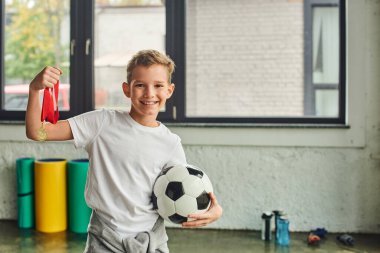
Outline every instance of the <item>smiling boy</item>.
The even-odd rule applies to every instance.
[[[103,109],[82,114],[67,120],[60,121],[56,124],[45,124],[41,128],[39,100],[39,90],[48,87],[52,87],[57,81],[62,72],[58,68],[46,67],[34,78],[30,85],[28,105],[26,115],[26,132],[29,139],[39,140],[38,133],[41,129],[45,132],[46,140],[69,140],[74,139],[74,143],[77,148],[83,148],[88,152],[90,161],[85,193],[86,202],[93,210],[89,226],[87,242],[85,252],[169,252],[167,245],[168,240],[162,218],[159,217],[151,202],[152,187],[156,178],[163,168],[169,165],[179,163],[186,163],[185,154],[179,137],[173,133],[161,123],[157,121],[158,113],[172,95],[175,87],[171,80],[171,76],[174,70],[174,63],[169,57],[155,50],[143,50],[134,55],[127,65],[127,81],[122,84],[123,93],[131,100],[131,108],[129,112]],[[199,227],[204,226],[220,218],[222,214],[222,209],[211,192],[211,207],[206,213],[190,215],[194,220],[182,224],[183,227]]]

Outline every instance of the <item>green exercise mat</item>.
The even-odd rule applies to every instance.
[[[34,226],[34,195],[26,195],[24,196],[19,196],[17,201],[18,203],[18,226],[21,228],[33,228]]]
[[[23,158],[16,159],[17,188],[18,204],[18,226],[21,228],[30,228],[34,227],[34,158],[27,157]]]
[[[68,162],[68,195],[69,217],[69,230],[73,232],[80,233],[86,233],[92,210],[87,206],[85,200],[84,195],[87,173],[89,164],[88,159],[81,159],[77,160],[72,160]]]

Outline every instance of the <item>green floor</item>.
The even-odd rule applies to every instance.
[[[305,242],[307,233],[291,233],[291,245],[288,247],[279,247],[273,242],[266,243],[261,240],[259,232],[253,231],[200,230],[174,229],[168,229],[169,240],[169,247],[172,253],[232,253],[273,252],[277,253],[296,252],[334,253],[335,252],[343,253],[356,252],[380,252],[380,235],[371,235],[357,234],[353,235],[355,239],[355,247],[344,247],[335,240],[337,234],[328,234],[327,239],[321,243],[319,247],[309,247]],[[16,221],[0,221],[0,253],[16,253],[20,252],[27,253],[47,253],[52,252],[56,253],[81,252],[83,251],[86,239],[86,234],[76,234],[68,232],[49,234],[40,233],[33,230],[18,230]]]

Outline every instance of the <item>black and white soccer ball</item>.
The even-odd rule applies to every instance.
[[[187,216],[190,214],[198,213],[202,213],[207,211],[211,203],[208,193],[213,192],[212,185],[207,175],[200,169],[192,165],[188,165],[177,165],[165,168],[157,178],[153,188],[152,199],[154,209],[158,211],[159,215],[166,220],[176,224],[180,224],[189,220]]]

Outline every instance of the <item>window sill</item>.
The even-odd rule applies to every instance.
[[[218,125],[213,124],[209,125],[201,124],[172,124],[166,124],[172,131],[180,136],[184,145],[199,145],[244,146],[260,146],[283,147],[346,147],[361,148],[365,146],[365,137],[364,130],[360,127],[351,127],[347,125],[317,125],[254,125],[250,126],[246,125],[236,125],[232,126],[228,124]]]
[[[337,124],[273,124],[245,123],[191,123],[168,123],[162,122],[168,127],[182,127],[187,128],[185,127],[214,128],[305,128],[314,129],[318,128],[339,129],[347,129],[351,127],[349,125]]]
[[[361,148],[365,146],[365,134],[363,128],[359,127],[352,127],[340,125],[330,126],[280,125],[255,125],[251,126],[243,125],[224,125],[174,124],[166,124],[172,131],[180,136],[184,145],[228,146],[250,146],[285,147],[344,147]],[[29,141],[25,134],[25,125],[20,123],[6,124],[0,123],[0,141]]]

